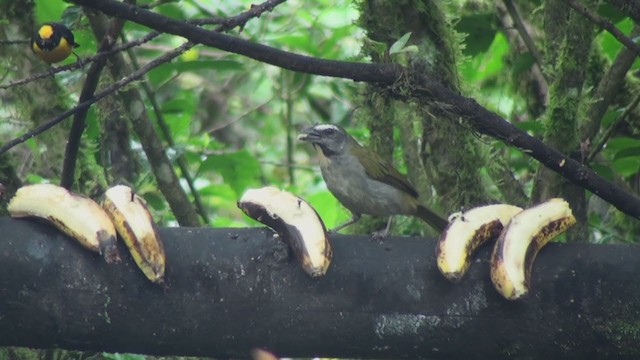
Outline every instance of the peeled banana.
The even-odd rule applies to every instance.
[[[249,216],[274,229],[288,244],[305,272],[312,277],[319,277],[325,274],[329,266],[332,255],[331,247],[328,240],[326,227],[317,213],[306,201],[290,193],[271,186],[247,190],[238,202],[238,207]]]
[[[116,232],[111,221],[103,209],[93,200],[71,192],[62,187],[49,184],[37,184],[20,187],[9,203],[8,210],[12,217],[37,217],[47,221],[66,234],[75,239],[83,246],[90,250],[101,254],[109,264],[120,260],[116,243]]]
[[[139,197],[130,187],[119,185],[110,188],[105,192],[102,205],[114,224],[117,231],[124,241],[137,265],[148,279],[155,283],[163,283],[165,271],[165,254],[163,245],[157,233],[156,226],[143,198]]]
[[[494,286],[499,293],[508,300],[516,300],[528,294],[530,287],[530,281],[532,265],[539,250],[555,237],[565,231],[576,222],[569,205],[564,199],[554,198],[545,202],[524,210],[513,217],[496,242],[491,258],[491,279]]]
[[[495,204],[473,208],[463,213],[459,213],[451,217],[449,224],[440,236],[436,248],[437,266],[441,273],[450,281],[457,282],[464,276],[470,265],[473,254],[483,244],[498,237],[503,228],[515,214],[521,212],[522,208],[506,204]]]

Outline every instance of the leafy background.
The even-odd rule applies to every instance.
[[[247,188],[271,184],[285,188],[307,199],[318,211],[329,228],[348,218],[348,214],[327,191],[318,170],[312,148],[296,141],[297,130],[310,124],[327,122],[345,125],[363,144],[369,141],[369,133],[354,105],[362,90],[360,85],[350,81],[295,73],[211,48],[196,47],[175,60],[151,71],[146,77],[176,145],[167,149],[172,160],[184,155],[210,218],[209,226],[220,227],[261,226],[237,210],[236,201]],[[447,3],[457,30],[464,38],[458,70],[465,94],[537,137],[543,137],[545,128],[531,104],[530,96],[522,90],[518,80],[535,64],[530,54],[517,52],[507,34],[514,29],[505,29],[497,20],[496,8],[485,3],[459,0]],[[233,34],[281,49],[327,59],[370,61],[361,51],[365,32],[355,24],[360,14],[350,0],[290,0],[276,10],[249,21],[240,34],[234,29]],[[637,192],[640,167],[640,140],[636,129],[615,133],[592,166],[599,174]],[[63,142],[58,134],[34,138],[14,150],[19,178],[26,183],[58,182],[63,159],[47,153]],[[79,9],[62,1],[35,0],[35,23],[60,19],[74,29],[80,57],[92,55],[98,45]],[[177,2],[162,2],[154,10],[178,19],[236,15],[251,6],[252,1],[212,1],[185,0]],[[140,166],[132,185],[151,205],[156,219],[161,225],[175,226],[176,220],[158,190],[138,140],[133,136],[131,144]],[[637,224],[618,213],[591,211],[589,221],[592,242],[637,242]],[[0,102],[0,139],[4,142],[30,129],[33,124],[20,116],[25,103],[1,97]],[[102,163],[103,130],[100,110],[90,110],[88,127],[83,138],[83,151],[89,162]],[[490,145],[508,153],[508,163],[525,191],[530,192],[538,164],[520,152],[498,143]],[[181,44],[184,40],[167,34],[132,50],[139,62],[143,64]],[[77,99],[84,79],[81,72],[66,72],[55,77],[63,92],[57,94],[71,107]],[[600,31],[595,40],[601,64],[612,62],[623,46],[608,33]],[[631,32],[633,21],[604,4],[598,10],[627,35]],[[129,40],[144,36],[149,29],[128,22],[123,32]],[[604,129],[618,118],[625,108],[619,106],[609,109],[603,122]],[[4,83],[14,78],[13,67],[0,55]],[[139,359],[133,355],[103,355],[113,359]],[[531,2],[531,17],[535,20],[538,2]],[[602,207],[598,198],[591,197],[590,204],[597,209]],[[107,183],[123,181],[105,175]],[[637,87],[637,79],[631,73],[629,82]],[[83,184],[77,191],[84,192],[91,188]],[[640,65],[637,59],[632,68],[635,73]],[[33,66],[47,68],[35,59]],[[485,174],[489,170],[483,164],[479,170]],[[147,98],[146,109],[154,108]],[[7,52],[25,50],[12,47]],[[129,86],[140,87],[142,83],[137,82]],[[140,1],[140,6],[152,2]]]

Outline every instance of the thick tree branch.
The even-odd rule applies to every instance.
[[[451,284],[436,269],[433,238],[392,238],[380,244],[364,236],[332,235],[333,260],[325,278],[310,279],[294,261],[288,261],[286,247],[267,230],[260,228],[191,229],[169,228],[160,229],[167,256],[167,290],[149,282],[135,264],[120,241],[123,263],[110,265],[46,224],[0,217],[0,275],[0,319],[0,346],[57,347],[91,351],[128,352],[162,355],[192,355],[222,358],[246,358],[251,348],[262,347],[286,357],[316,357],[408,359],[503,359],[637,359],[640,355],[640,333],[634,330],[640,319],[640,281],[640,252],[637,245],[604,245],[550,244],[542,250],[533,267],[531,296],[521,301],[507,302],[493,289],[489,275],[489,247],[483,249],[460,284]]]
[[[423,101],[428,100],[442,103],[443,108],[460,116],[463,120],[468,121],[479,132],[499,139],[510,145],[515,146],[577,185],[583,187],[612,204],[621,211],[640,220],[640,198],[595,174],[591,169],[549,147],[514,126],[496,114],[479,105],[475,100],[460,95],[421,75],[417,74],[407,80],[414,90],[410,94],[404,93],[397,96],[418,98]],[[136,7],[110,0],[73,0],[74,3],[102,11],[108,15],[121,17],[155,29],[186,37],[193,41],[243,55],[266,63],[296,71],[325,76],[338,77],[387,85],[394,85],[407,74],[405,69],[393,64],[372,64],[319,59],[292,53],[204,29]]]
[[[111,0],[75,0],[74,3],[101,11],[108,15],[119,17],[142,24],[156,30],[184,37],[195,43],[211,46],[222,50],[243,55],[253,59],[290,70],[326,76],[345,78],[360,81],[384,83],[392,83],[398,79],[401,68],[389,65],[360,63],[321,59],[292,53],[257,43],[248,41],[232,36],[205,29],[137,7]]]
[[[599,176],[588,167],[573,159],[568,157],[517,128],[494,113],[481,106],[474,100],[452,92],[438,84],[435,84],[425,80],[423,88],[417,88],[416,92],[433,100],[448,104],[455,113],[459,114],[470,122],[474,129],[483,134],[500,139],[509,145],[519,148],[525,153],[540,161],[547,167],[569,180],[576,185],[581,186],[615,206],[619,210],[640,220],[640,198],[633,194]]]

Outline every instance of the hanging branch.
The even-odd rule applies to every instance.
[[[580,129],[580,136],[583,143],[591,143],[601,127],[602,120],[606,112],[618,91],[622,87],[625,82],[625,77],[637,57],[633,51],[625,47],[622,47],[607,72],[600,80],[597,87],[593,93],[593,98],[595,101],[590,104],[589,109],[586,113],[586,118]],[[631,35],[636,36],[640,34],[640,26],[636,25],[633,29]]]
[[[82,135],[86,125],[86,118],[90,107],[86,107],[75,112],[66,147],[60,185],[65,188],[70,189],[74,182],[77,157],[79,150]],[[107,57],[102,57],[91,65],[86,77],[78,102],[81,103],[93,97],[97,88],[103,68],[106,65]],[[103,37],[99,48],[99,52],[105,52],[112,48],[118,36],[124,25],[124,21],[120,19],[116,19],[112,23],[108,33]]]
[[[195,186],[195,181],[189,170],[188,162],[186,160],[183,154],[179,153],[176,159],[179,168],[191,192],[198,213],[206,225],[210,222],[208,214],[202,202],[199,192]],[[162,133],[165,140],[170,147],[174,149],[176,145],[171,134],[169,127],[165,120],[155,94],[153,90],[147,81],[141,81],[142,88],[146,96],[150,103],[156,118],[156,121]],[[135,70],[139,69],[140,65],[134,53],[129,50],[128,55]]]
[[[542,70],[544,62],[541,54],[537,48],[531,37],[527,31],[523,21],[522,20],[515,5],[512,0],[503,0],[504,4],[522,40],[529,52],[535,60],[539,68]],[[546,82],[547,81],[546,74],[541,72]]]
[[[640,102],[640,92],[633,100],[625,109],[621,115],[613,121],[597,140],[595,140],[591,148],[591,151],[588,155],[586,159],[586,163],[590,163],[594,158],[604,147],[604,146],[611,136],[613,132],[621,122],[625,121],[634,109],[637,107]]]

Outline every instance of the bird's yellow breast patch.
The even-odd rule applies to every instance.
[[[49,64],[59,62],[67,58],[72,52],[72,48],[65,38],[61,38],[58,46],[57,46],[51,50],[46,50],[42,49],[34,42],[32,47],[35,53],[42,59]]]

